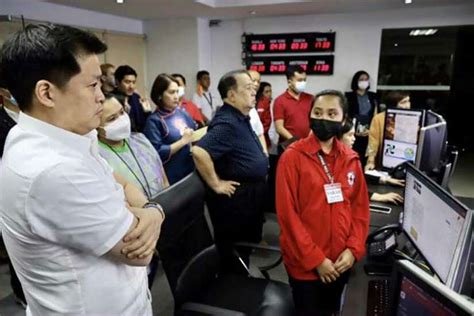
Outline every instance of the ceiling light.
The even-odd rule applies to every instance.
[[[394,46],[397,47],[398,47],[399,44],[398,43],[394,43]]]
[[[429,36],[433,35],[437,33],[438,29],[413,29],[415,30],[411,30],[409,34],[411,36]]]
[[[412,2],[412,0],[405,0],[405,4],[411,4]]]
[[[119,4],[123,4],[124,2],[124,0],[116,0],[116,3]]]
[[[256,15],[257,13],[257,11],[253,10],[251,11],[250,12],[251,15]]]

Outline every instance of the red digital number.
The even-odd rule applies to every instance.
[[[306,42],[302,42],[300,45],[300,49],[302,50],[306,50],[308,47],[308,43]]]
[[[264,51],[265,49],[265,44],[261,43],[262,44],[258,44],[258,51]]]
[[[278,44],[276,43],[271,43],[270,46],[270,51],[273,51],[278,49]]]
[[[285,50],[286,48],[286,43],[279,43],[278,46],[278,50]]]
[[[315,48],[322,48],[322,43],[318,41],[315,43]]]
[[[251,51],[257,51],[258,47],[258,45],[256,44],[252,44],[251,47]]]
[[[285,72],[286,70],[286,65],[282,64],[278,66],[278,71],[281,72]]]
[[[260,72],[265,72],[265,65],[259,65],[257,71]]]
[[[258,71],[258,65],[251,65],[250,68],[250,70],[257,71]]]
[[[329,72],[329,68],[330,68],[328,64],[324,64],[323,66],[322,64],[321,71],[324,72]]]
[[[324,41],[322,45],[322,48],[327,49],[329,49],[331,46],[331,42],[327,41]]]
[[[299,65],[302,69],[306,71],[307,69],[307,64],[303,64]]]
[[[293,50],[299,50],[300,46],[298,42],[294,42],[293,44],[292,42],[290,49]]]
[[[278,70],[278,65],[271,65],[270,68],[270,72],[277,72]]]

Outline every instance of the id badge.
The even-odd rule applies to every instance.
[[[341,185],[340,183],[333,183],[331,184],[325,184],[324,187],[326,197],[328,204],[331,204],[339,202],[343,202],[343,197]]]

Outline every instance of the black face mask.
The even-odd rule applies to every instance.
[[[314,134],[316,135],[318,139],[322,141],[326,141],[330,139],[330,138],[339,134],[342,128],[342,123],[340,122],[322,119],[318,119],[310,118],[310,126]]]

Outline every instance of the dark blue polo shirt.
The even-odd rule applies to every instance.
[[[225,103],[216,114],[209,126],[206,135],[196,144],[207,151],[210,155],[214,163],[216,172],[221,179],[240,181],[259,181],[266,177],[268,169],[268,159],[263,150],[261,143],[251,127],[249,116],[245,116],[237,109]]]

